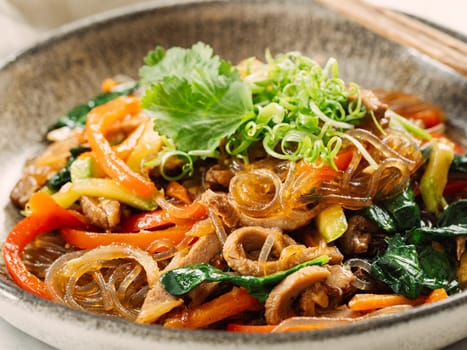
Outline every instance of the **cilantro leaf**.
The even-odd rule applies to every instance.
[[[159,48],[147,56],[146,62],[151,63],[140,68],[141,83],[146,86],[145,94],[142,99],[142,106],[153,113],[156,130],[172,139],[179,150],[187,152],[192,151],[214,151],[219,145],[222,139],[233,134],[241,124],[254,116],[251,92],[247,84],[242,81],[237,71],[230,63],[220,60],[218,56],[213,56],[212,48],[202,43],[196,43],[191,49],[173,48],[162,54]]]

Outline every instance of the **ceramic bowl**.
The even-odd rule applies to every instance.
[[[467,122],[467,79],[413,50],[402,47],[381,37],[309,0],[278,1],[157,1],[83,20],[54,32],[49,37],[3,64],[0,69],[0,181],[1,187],[0,206],[1,241],[19,217],[17,210],[9,203],[8,194],[19,175],[24,161],[44,146],[43,137],[47,125],[75,105],[96,94],[103,79],[118,73],[136,77],[144,55],[156,45],[188,47],[199,40],[210,44],[220,56],[233,62],[249,56],[263,57],[266,47],[273,53],[297,50],[323,63],[330,56],[337,58],[341,74],[346,81],[354,81],[367,88],[397,89],[417,94],[442,106],[450,118],[450,129],[460,131],[464,138]],[[286,347],[296,349],[437,349],[467,336],[467,291],[441,302],[389,317],[321,331],[277,334],[244,334],[215,331],[191,331],[166,329],[152,325],[140,325],[74,311],[35,297],[21,290],[10,281],[2,264],[0,270],[0,315],[13,325],[55,347],[70,349],[160,349],[172,350],[193,349],[213,350],[218,349],[282,349]]]

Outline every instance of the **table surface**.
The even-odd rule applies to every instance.
[[[0,0],[0,32],[6,34],[0,43],[0,59],[20,49],[33,42],[47,31],[68,21],[117,6],[140,2],[145,0],[109,0],[102,2],[97,2],[93,0],[62,0],[59,4],[54,0],[33,1],[29,0]],[[422,17],[449,28],[467,35],[467,22],[464,17],[467,12],[467,0],[370,0],[374,3]],[[49,350],[53,348],[15,328],[0,318],[0,349],[11,350],[27,349],[44,350]],[[449,346],[444,350],[467,350],[467,338],[460,342]]]

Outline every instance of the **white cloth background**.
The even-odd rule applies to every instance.
[[[88,15],[107,10],[120,6],[129,6],[146,0],[4,0],[0,0],[0,61],[9,55],[18,51],[37,40],[51,30],[63,24]],[[368,0],[374,3],[423,17],[451,29],[461,32],[467,36],[467,0]],[[50,347],[32,338],[8,324],[0,318],[0,349],[9,350],[31,349],[38,350],[50,350]],[[467,349],[467,338],[466,340],[449,348],[449,350],[458,350]]]

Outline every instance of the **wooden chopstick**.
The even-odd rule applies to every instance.
[[[356,22],[381,35],[389,39],[405,46],[411,47],[428,56],[448,66],[464,76],[467,76],[467,43],[413,18],[398,12],[376,6],[360,0],[316,0],[320,3],[348,17]]]

